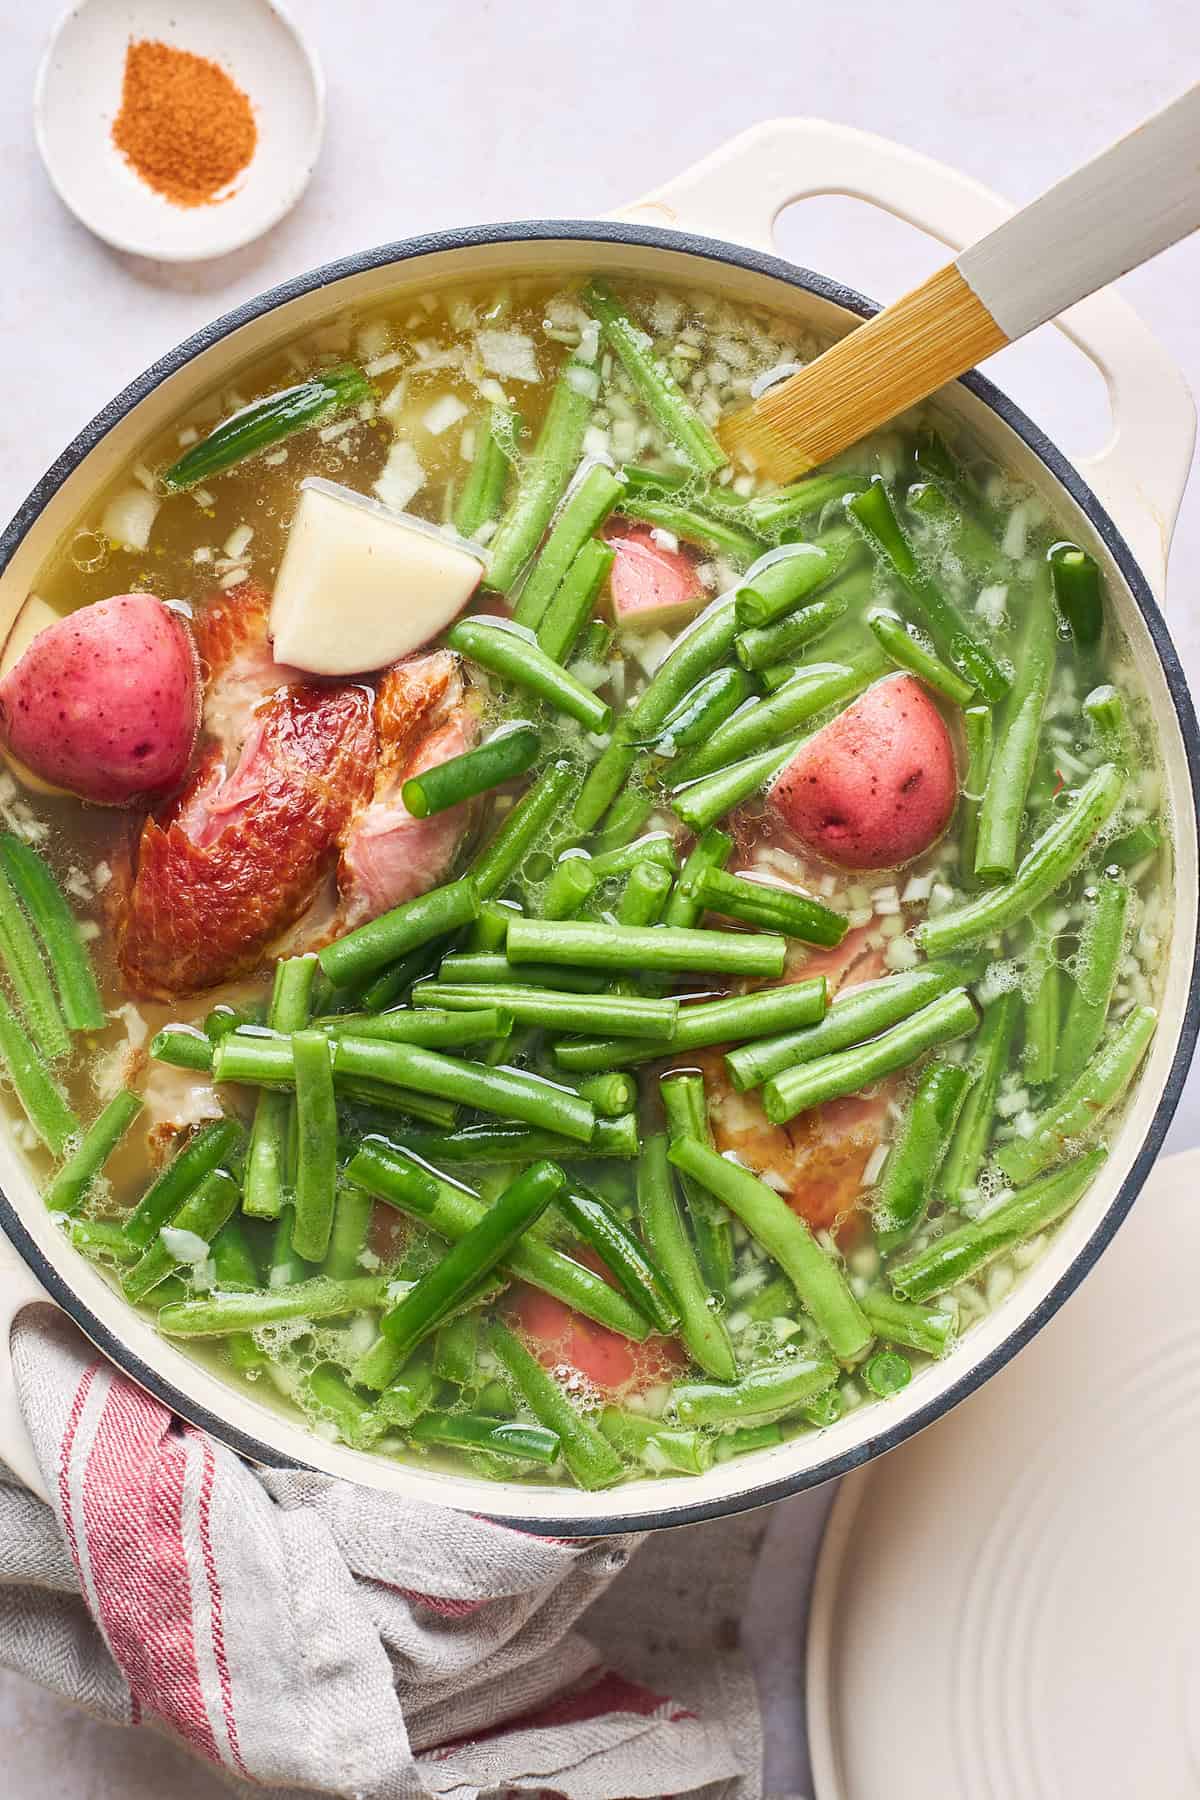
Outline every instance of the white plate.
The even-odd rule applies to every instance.
[[[1160,1162],[1117,1239],[1076,1296],[1012,1365],[948,1418],[843,1484],[821,1551],[809,1633],[807,1702],[817,1800],[926,1800],[932,1795],[974,1800],[1176,1800],[1200,1793],[1200,1559],[1194,1509],[1200,1477],[1200,1160],[1200,1150]]]
[[[253,240],[283,217],[304,191],[319,153],[324,127],[324,80],[315,54],[275,0],[78,0],[56,26],[37,75],[34,103],[36,138],[48,174],[61,199],[92,231],[119,249],[161,261],[187,261],[224,255]],[[112,141],[111,131],[120,103],[126,50],[130,40],[158,40],[218,62],[250,98],[259,138],[251,163],[233,185],[232,196],[214,204],[183,208],[165,199],[137,176]]]

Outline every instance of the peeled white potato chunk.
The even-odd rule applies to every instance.
[[[435,528],[325,479],[304,479],[276,582],[270,616],[275,660],[317,675],[344,676],[382,668],[432,640],[456,617],[479,583],[483,566],[478,556]]]

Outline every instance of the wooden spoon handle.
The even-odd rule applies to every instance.
[[[1040,197],[792,377],[770,388],[753,405],[731,416],[718,432],[726,449],[777,480],[789,480],[828,459],[983,359],[1200,227],[1200,87],[1198,83],[1171,105]]]

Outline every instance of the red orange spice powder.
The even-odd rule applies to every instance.
[[[167,200],[184,207],[213,203],[229,196],[223,192],[250,162],[256,148],[257,130],[250,100],[218,63],[156,40],[130,41],[126,56],[120,109],[111,131],[114,142],[136,173]]]

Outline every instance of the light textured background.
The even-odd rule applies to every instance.
[[[610,0],[603,7],[489,0],[291,0],[324,60],[329,86],[329,137],[312,185],[298,209],[261,243],[217,264],[169,269],[109,252],[59,207],[43,178],[29,123],[32,77],[58,3],[2,1],[0,152],[6,230],[0,252],[0,512],[7,516],[60,448],[99,406],[153,358],[215,314],[296,271],[374,243],[454,224],[523,217],[596,215],[640,194],[762,117],[814,113],[900,139],[1024,200],[1176,94],[1200,72],[1200,11],[1193,0],[1014,1],[989,9],[950,0],[857,0],[842,7],[783,0]],[[119,1737],[0,1674],[0,1732],[7,1793],[24,1800],[199,1800],[228,1791],[147,1734]],[[776,1507],[747,1627],[771,1707],[771,1790],[803,1793],[802,1628],[813,1555],[827,1494]],[[937,265],[940,252],[920,235],[851,201],[807,201],[782,220],[782,253],[886,300]],[[1068,349],[1037,342],[1004,354],[991,371],[1068,452],[1088,452],[1104,440],[1106,409],[1098,378]],[[1200,388],[1200,243],[1192,241],[1122,284]],[[1200,676],[1200,496],[1194,491],[1182,518],[1172,566],[1168,614],[1190,675]],[[1200,1077],[1193,1078],[1169,1140],[1176,1149],[1200,1141]],[[176,0],[176,18],[204,0]]]

